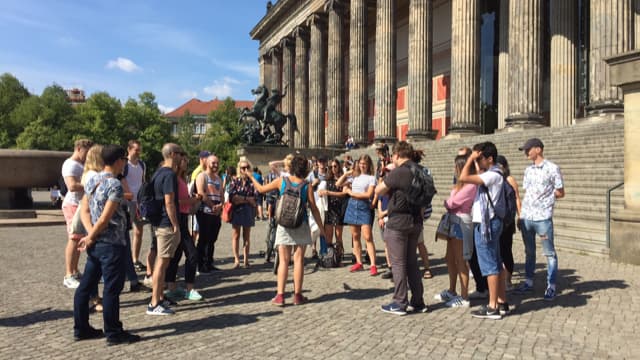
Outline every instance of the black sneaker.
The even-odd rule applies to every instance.
[[[471,312],[472,317],[478,318],[489,319],[498,320],[502,319],[502,315],[500,313],[498,309],[493,309],[487,305],[483,305],[477,310]]]
[[[498,306],[500,315],[505,316],[510,314],[510,308],[508,303],[498,303]]]
[[[392,271],[390,270],[385,272],[381,275],[382,280],[383,279],[392,279],[393,277]]]
[[[213,265],[212,264],[209,268],[210,272],[217,272],[222,270]]]
[[[134,263],[134,267],[136,271],[137,272],[146,272],[146,266],[139,261],[137,261]]]
[[[410,305],[412,304],[408,305],[406,309],[407,313],[425,313],[430,312],[430,308],[425,304],[421,305]]]
[[[122,332],[108,338],[107,339],[107,345],[111,346],[112,345],[129,344],[137,342],[141,340],[141,337],[138,335],[132,334],[126,331],[122,331]]]
[[[132,283],[130,286],[130,292],[151,292],[152,290],[140,282],[136,282],[138,283]]]
[[[100,329],[96,329],[92,327],[89,327],[87,331],[76,333],[74,335],[74,339],[75,341],[79,341],[91,339],[95,339],[104,337],[104,332]]]

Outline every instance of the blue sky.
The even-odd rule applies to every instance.
[[[56,83],[65,88],[76,87],[84,89],[87,95],[97,91],[105,91],[123,101],[144,91],[153,91],[162,110],[174,108],[194,97],[204,100],[229,96],[242,100],[253,99],[249,91],[258,83],[258,42],[250,39],[249,33],[266,12],[266,0],[210,0],[206,1],[96,0],[75,1],[65,0],[1,0],[0,5],[0,73],[11,72],[33,93],[40,94],[46,86]]]

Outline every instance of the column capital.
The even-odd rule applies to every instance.
[[[283,51],[286,48],[290,48],[290,49],[295,47],[295,39],[289,36],[288,36],[281,38],[280,43],[279,43]]]
[[[309,39],[309,30],[307,26],[300,25],[295,27],[291,34],[291,36],[292,36],[296,38],[301,38],[305,40]]]
[[[340,14],[341,13],[346,9],[342,0],[327,0],[324,5],[324,11],[328,13],[331,12],[336,12]]]
[[[326,24],[326,15],[324,14],[318,13],[314,13],[307,18],[306,23],[307,26],[321,26]]]
[[[279,46],[275,46],[273,47],[267,51],[267,55],[272,58],[275,57],[279,56],[281,54],[281,50]]]

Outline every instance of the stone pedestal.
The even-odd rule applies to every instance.
[[[636,50],[605,59],[609,66],[609,73],[611,84],[620,87],[623,93],[624,108],[624,211],[612,214],[611,225],[610,255],[613,260],[640,265],[640,50]]]
[[[291,148],[279,145],[244,145],[237,150],[238,156],[245,156],[266,175],[269,171],[269,162],[271,161],[284,159],[289,154],[301,153],[310,159],[312,155],[319,156],[324,156],[328,159],[338,158],[346,151],[342,149],[321,148],[319,149],[299,148]]]

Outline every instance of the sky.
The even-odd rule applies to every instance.
[[[81,88],[88,97],[95,92],[104,91],[124,101],[146,91],[154,94],[161,110],[167,113],[192,98],[208,100],[230,96],[238,100],[252,100],[250,90],[258,84],[258,42],[250,38],[249,33],[266,13],[266,0],[171,0],[87,0],[83,1],[57,0],[1,0],[0,8],[0,73],[9,72],[19,79],[32,94],[40,94],[44,88],[55,83],[65,88]]]

